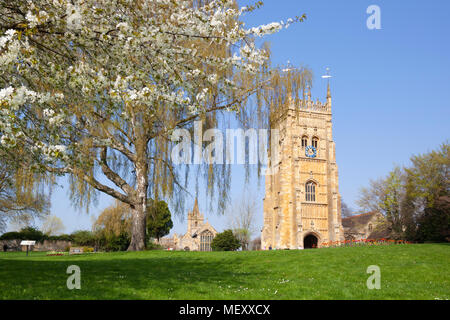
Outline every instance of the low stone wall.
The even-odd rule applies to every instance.
[[[45,240],[42,242],[38,242],[30,249],[33,251],[64,251],[68,247],[72,246],[72,243],[70,241],[58,240]],[[8,247],[7,251],[26,251],[26,246],[20,246],[21,240],[0,240],[0,251],[4,251],[5,245]]]
[[[6,248],[8,250],[6,251],[19,251],[21,250],[20,245],[21,240],[0,240],[0,251],[5,251]],[[6,244],[6,247],[5,246]]]

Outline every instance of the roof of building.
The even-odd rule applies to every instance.
[[[358,225],[364,225],[368,223],[374,216],[380,215],[380,213],[376,211],[372,211],[370,212],[364,213],[344,218],[342,218],[342,226],[345,228],[350,228],[354,227]]]

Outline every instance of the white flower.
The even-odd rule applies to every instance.
[[[136,92],[132,92],[129,97],[131,101],[132,100],[136,100],[138,96],[137,96]]]
[[[5,32],[5,36],[0,37],[0,49],[1,49],[5,46],[7,42],[11,41],[13,37],[16,33],[16,31],[11,29],[9,29]]]
[[[5,33],[6,35],[11,37],[15,35],[16,33],[16,31],[12,29],[8,29]]]
[[[55,110],[49,109],[44,109],[43,112],[44,117],[47,117],[48,118],[53,116],[55,112],[53,111]]]
[[[0,100],[3,100],[12,95],[14,91],[14,88],[13,88],[10,86],[6,88],[0,90]]]
[[[35,27],[38,23],[39,21],[37,16],[32,14],[29,10],[28,13],[26,15],[26,19],[29,23],[29,25],[31,28]]]
[[[82,18],[80,10],[78,6],[75,6],[70,3],[67,4],[66,13],[67,16],[66,19],[68,29],[70,29],[77,30],[81,28],[82,20]]]
[[[212,83],[212,84],[216,84],[217,82],[217,74],[212,74],[208,76],[208,81]]]
[[[132,28],[127,24],[129,23],[123,22],[116,24],[116,29],[118,29],[125,33],[126,32],[130,30]]]
[[[191,71],[192,76],[195,77],[197,76],[202,72],[198,69],[194,69],[196,70]]]
[[[203,102],[205,100],[207,92],[208,92],[208,88],[204,88],[201,92],[196,95],[196,100],[200,102]]]
[[[12,105],[15,106],[20,106],[24,104],[26,102],[28,93],[25,87],[20,87],[20,88],[16,90],[16,93],[11,102]]]
[[[0,140],[0,144],[6,147],[12,148],[13,147],[16,145],[16,138],[15,140],[14,136],[8,135],[2,135],[2,136]]]

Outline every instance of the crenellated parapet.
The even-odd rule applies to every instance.
[[[327,102],[323,103],[318,99],[315,101],[304,99],[306,100],[299,100],[298,104],[293,104],[291,108],[303,111],[315,112],[331,114],[331,106]]]

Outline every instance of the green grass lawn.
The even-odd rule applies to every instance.
[[[43,253],[32,252],[27,258],[24,253],[0,253],[0,299],[210,299],[422,299],[450,299],[450,244],[417,244],[368,247],[329,248],[310,250],[234,252],[181,252],[159,251],[86,254],[75,256],[47,256]],[[366,272],[368,265],[378,265],[381,270],[381,290],[367,290],[366,282],[369,276]],[[81,290],[68,290],[66,286],[68,275],[65,270],[71,265],[78,265],[81,270]]]

